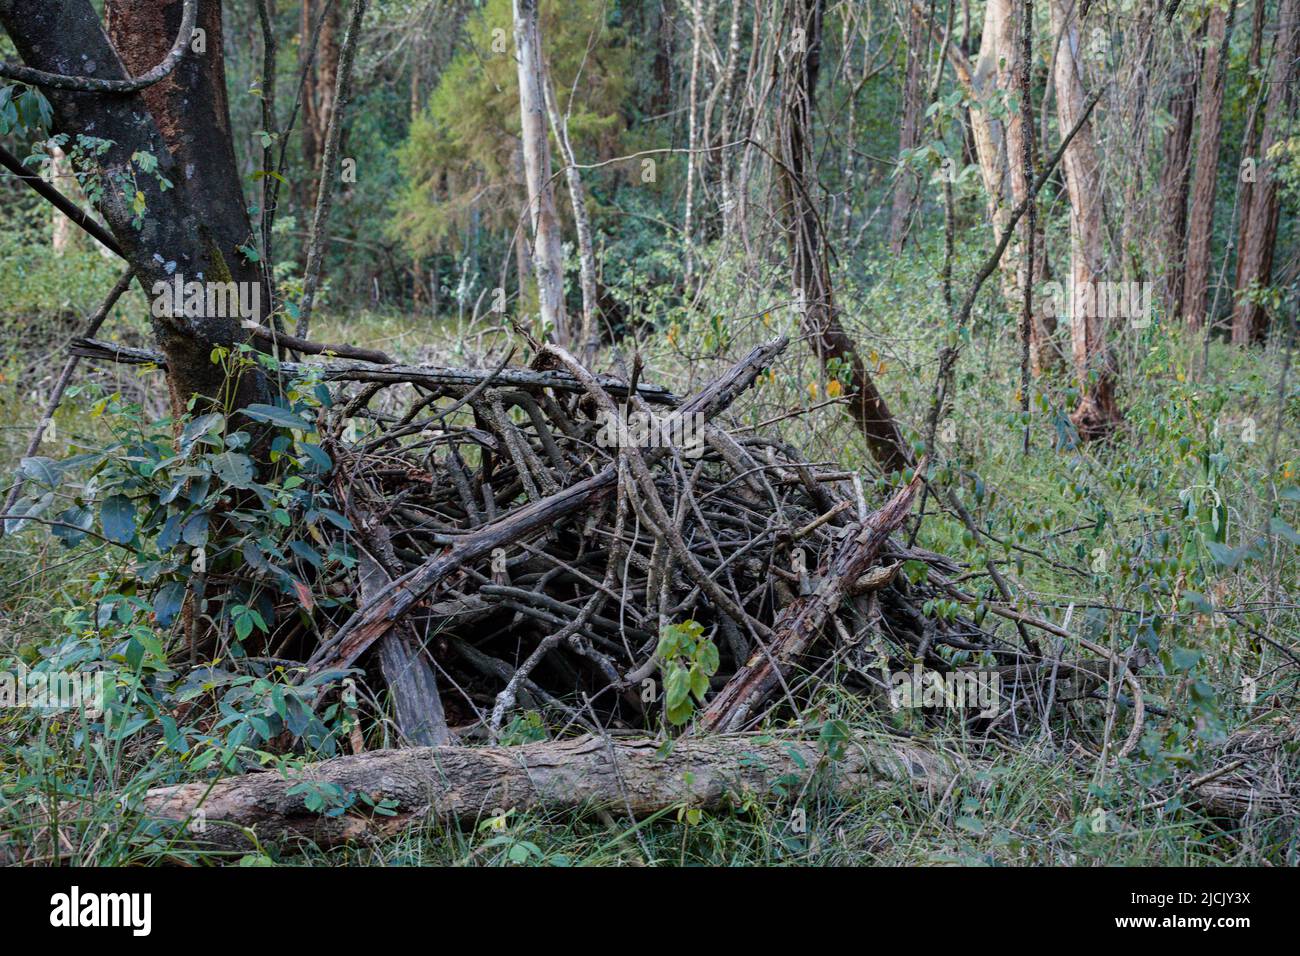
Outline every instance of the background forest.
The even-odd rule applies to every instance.
[[[177,189],[147,152],[130,160],[131,188],[102,172],[110,136],[60,129],[57,98],[0,70],[0,145],[19,165],[0,176],[0,662],[6,669],[96,667],[113,675],[108,716],[92,723],[0,709],[0,861],[121,864],[176,859],[244,862],[1221,864],[1300,863],[1300,791],[1295,716],[1300,657],[1300,387],[1294,366],[1300,281],[1300,1],[1286,0],[540,0],[530,20],[525,0],[233,0],[198,14],[223,59],[229,142],[250,227],[221,260],[262,284],[278,335],[378,352],[391,364],[493,368],[556,341],[593,371],[692,395],[760,344],[786,333],[792,341],[725,418],[733,433],[768,432],[878,509],[924,463],[925,487],[900,534],[909,547],[948,558],[969,602],[946,596],[918,604],[925,634],[969,618],[1025,639],[1046,662],[1086,653],[1140,678],[1141,706],[1116,672],[1077,702],[1016,712],[991,728],[966,714],[893,711],[852,690],[850,656],[822,654],[796,706],[773,706],[743,728],[768,733],[810,729],[824,742],[860,735],[930,741],[978,767],[927,794],[899,782],[851,796],[829,788],[706,810],[683,803],[636,822],[610,812],[484,812],[472,827],[427,820],[358,847],[257,846],[231,854],[183,845],[130,808],[151,788],[407,743],[382,681],[305,688],[277,663],[284,623],[357,608],[357,594],[327,586],[330,569],[356,565],[342,504],[303,506],[297,495],[320,476],[302,418],[332,408],[319,374],[295,381],[284,402],[249,402],[279,434],[263,459],[173,388],[148,366],[87,360],[63,376],[69,340],[86,335],[131,350],[159,344],[148,301],[114,255],[19,178],[37,173],[117,238]],[[536,693],[488,720],[501,688],[486,670],[456,694],[439,674],[448,722],[463,740],[509,744],[564,739],[581,704]],[[215,549],[221,518],[254,489],[258,506],[229,538],[229,570],[263,582],[213,604],[211,646],[192,639],[193,547]],[[644,725],[664,741],[709,711],[682,689],[675,713],[654,706]],[[307,807],[322,814],[357,813],[365,795],[303,785]],[[16,0],[0,1],[0,61],[25,60]],[[1231,812],[1195,794],[1211,786],[1253,794]],[[212,496],[181,513],[179,491],[201,471]],[[659,664],[700,664],[702,651],[685,637]],[[142,0],[107,0],[109,36]],[[227,383],[238,378],[238,347],[211,352]],[[122,189],[139,204],[114,218],[104,197]],[[382,407],[378,427],[405,426],[405,408]],[[179,0],[156,45],[164,53],[180,20]],[[1032,639],[1018,613],[1052,625]]]

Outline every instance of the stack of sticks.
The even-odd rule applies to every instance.
[[[923,461],[880,507],[871,507],[854,472],[820,468],[775,436],[727,426],[724,414],[788,346],[784,337],[762,344],[687,399],[642,382],[639,364],[625,377],[595,375],[561,347],[536,343],[529,366],[509,365],[512,354],[490,371],[336,361],[311,367],[336,389],[335,402],[319,423],[322,444],[334,463],[329,485],[353,528],[342,532],[359,561],[313,586],[347,598],[347,610],[314,626],[315,641],[294,655],[309,678],[356,666],[389,689],[396,726],[409,744],[452,743],[456,726],[495,736],[521,709],[540,709],[587,731],[652,729],[663,720],[665,693],[658,643],[666,628],[694,621],[718,660],[690,724],[696,731],[736,731],[754,727],[775,711],[796,719],[827,681],[878,702],[888,701],[890,675],[920,666],[939,673],[965,667],[997,668],[1007,680],[1043,679],[1043,664],[962,613],[932,613],[936,599],[973,603],[953,582],[963,570],[942,555],[904,544],[899,534],[925,477]],[[120,362],[162,363],[158,354],[79,339],[75,354]],[[280,372],[293,376],[300,368],[285,361]]]

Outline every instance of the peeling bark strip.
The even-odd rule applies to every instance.
[[[307,767],[290,779],[269,771],[212,783],[202,782],[149,790],[140,809],[151,818],[187,824],[196,841],[234,850],[251,847],[250,830],[262,844],[292,844],[306,839],[326,848],[362,838],[390,835],[417,821],[432,818],[470,822],[512,810],[569,811],[584,807],[606,807],[640,816],[680,805],[714,809],[730,798],[796,793],[816,770],[825,767],[828,781],[838,792],[855,793],[874,785],[903,783],[942,788],[959,769],[956,759],[901,741],[858,739],[846,743],[843,758],[830,764],[818,742],[769,736],[722,735],[676,742],[666,754],[657,740],[608,740],[589,736],[510,747],[435,747],[377,751],[340,757]],[[365,793],[375,802],[393,801],[394,816],[325,815],[306,809],[304,792],[289,792],[305,780],[339,786],[346,795]],[[202,810],[202,834],[196,833],[196,813]]]
[[[374,600],[358,611],[330,640],[319,646],[308,663],[312,673],[348,666],[457,569],[487,556],[495,549],[527,539],[565,519],[604,500],[616,487],[619,469],[611,464],[595,475],[547,497],[532,502],[458,540],[457,544],[401,577],[379,593]],[[784,336],[755,349],[681,406],[682,416],[701,414],[707,422],[729,406],[789,344]],[[660,448],[646,454],[647,461],[666,453]]]
[[[923,478],[925,462],[921,462],[911,481],[901,489],[881,508],[848,533],[825,571],[819,570],[822,580],[816,592],[789,603],[774,623],[770,646],[757,652],[746,665],[737,672],[710,703],[703,716],[704,727],[710,730],[738,730],[757,705],[775,690],[821,632],[822,627],[836,612],[853,587],[871,568],[889,536],[905,519]]]
[[[440,746],[455,742],[448,729],[434,671],[424,655],[423,648],[413,626],[407,621],[379,641],[380,668],[392,698],[397,726],[404,739],[415,745]],[[392,548],[386,529],[354,511],[359,528],[368,533],[368,539],[377,556],[359,547],[362,600],[368,601],[391,582],[391,575],[381,561],[391,557]]]

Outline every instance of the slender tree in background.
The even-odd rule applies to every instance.
[[[1036,161],[1032,96],[1032,6],[1029,0],[989,0],[990,7],[1000,7],[993,21],[999,30],[995,40],[1003,75],[1001,80],[1010,103],[1014,91],[1021,107],[1009,113],[1005,125],[1011,201],[1016,208],[1029,197]],[[1032,201],[1024,218],[1020,245],[1011,249],[1010,266],[1015,269],[1015,286],[1027,310],[1027,334],[1031,369],[1036,375],[1059,363],[1052,339],[1055,329],[1055,317],[1031,308],[1033,282],[1044,278],[1046,271],[1046,243],[1037,214],[1036,201]]]
[[[1182,312],[1187,231],[1187,210],[1191,176],[1191,151],[1197,94],[1198,69],[1195,59],[1184,51],[1175,64],[1168,104],[1172,121],[1165,136],[1160,185],[1160,243],[1165,267],[1162,286],[1166,312],[1170,316],[1182,316]],[[1197,42],[1203,34],[1198,31]]]
[[[368,0],[352,0],[347,30],[341,50],[331,112],[321,162],[318,190],[308,243],[303,292],[295,333],[300,338],[307,337],[329,236],[329,223],[337,181],[341,176],[340,153],[345,113],[351,97],[353,69]]]
[[[544,90],[550,123],[565,166],[564,170],[573,210],[579,257],[579,269],[583,308],[581,325],[578,339],[587,361],[591,360],[599,346],[599,331],[597,327],[597,285],[592,233],[587,206],[585,189],[569,134],[569,115],[559,111],[549,69],[544,77]]]
[[[1232,0],[1227,8],[1216,2],[1210,10],[1197,108],[1200,124],[1188,235],[1183,298],[1183,314],[1188,325],[1195,330],[1201,328],[1208,311],[1213,220],[1222,124],[1222,108],[1228,46],[1236,10],[1236,0]]]
[[[299,180],[298,204],[303,210],[310,207],[319,190],[318,174],[321,157],[334,107],[334,94],[340,54],[340,0],[302,0],[301,5],[298,49],[300,58],[299,69],[305,70],[302,97],[302,126],[301,143],[303,163],[308,173]],[[308,67],[307,60],[311,50],[311,38],[318,22],[320,26],[313,62]],[[306,251],[303,247],[304,264]]]
[[[1249,195],[1249,208],[1241,210],[1243,222],[1236,295],[1232,323],[1232,342],[1243,345],[1263,339],[1267,331],[1267,312],[1251,291],[1268,285],[1272,277],[1273,260],[1277,237],[1280,206],[1274,151],[1285,135],[1295,106],[1297,74],[1296,62],[1300,55],[1300,4],[1295,0],[1282,0],[1259,150],[1259,160],[1254,183]]]
[[[519,91],[524,172],[527,186],[527,213],[533,236],[532,256],[542,322],[560,344],[568,345],[569,333],[563,294],[563,258],[558,219],[556,211],[549,145],[537,0],[513,0],[512,7]]]
[[[910,18],[906,38],[906,64],[900,124],[899,149],[900,157],[919,146],[921,121],[925,106],[923,102],[922,70],[925,32],[917,18]],[[897,171],[894,184],[889,232],[889,247],[896,256],[901,252],[906,238],[915,200],[919,187],[919,177],[912,169],[902,168]]]
[[[976,154],[985,188],[987,207],[995,236],[1001,236],[1011,213],[1007,203],[1008,161],[1005,125],[1000,117],[999,92],[1007,90],[1009,75],[1006,38],[1011,35],[1011,4],[1006,0],[996,0],[987,4],[978,55],[968,79],[964,79],[971,101],[969,112]],[[1005,274],[1012,280],[1016,272],[1011,266]],[[949,45],[950,57],[957,52],[957,47]],[[963,78],[963,71],[958,69],[957,76]],[[1013,291],[1008,282],[1007,291]]]
[[[775,170],[779,188],[779,216],[790,250],[793,286],[799,299],[805,331],[816,350],[824,373],[834,360],[848,367],[851,392],[849,406],[873,456],[886,471],[899,470],[911,463],[911,455],[899,427],[866,368],[860,352],[841,325],[835,309],[826,242],[820,214],[812,199],[816,183],[813,137],[816,94],[822,50],[824,0],[788,0],[780,39],[785,45],[778,60],[780,92],[776,130],[777,142]]]
[[[1012,74],[1009,66],[1014,56],[1011,0],[993,0],[986,5],[978,58],[973,63],[959,44],[948,42],[945,53],[968,100],[969,132],[985,195],[985,206],[995,243],[1004,232],[1014,204],[1008,191],[1011,180],[1006,133],[999,106],[1002,95],[1012,91]],[[1002,291],[1008,302],[1019,302],[1017,277],[1020,267],[1018,255],[1003,256],[1001,264]],[[928,25],[932,36],[937,30],[920,0],[911,0],[912,15]],[[951,168],[944,175],[950,175],[956,170]]]
[[[43,176],[48,182],[79,206],[85,206],[83,197],[70,159],[62,148],[55,146],[48,150],[51,158],[49,168]],[[61,256],[75,245],[78,231],[72,220],[57,209],[51,208],[52,231],[51,240],[51,250],[56,257]]]
[[[703,35],[705,27],[703,6],[700,0],[691,0],[687,9],[692,22],[692,53],[687,92],[687,141],[685,199],[685,206],[682,229],[685,248],[684,267],[684,277],[687,288],[691,288],[694,270],[694,231],[695,184],[699,162],[697,151],[699,141],[698,90],[701,67]]]
[[[1020,327],[1021,349],[1020,376],[1020,409],[1026,420],[1022,443],[1022,454],[1028,454],[1031,433],[1028,424],[1030,373],[1032,368],[1041,373],[1046,360],[1042,354],[1050,344],[1050,338],[1036,320],[1033,304],[1033,290],[1038,254],[1042,246],[1038,236],[1037,197],[1030,194],[1034,176],[1033,112],[1031,75],[1034,16],[1032,0],[1021,0],[1017,16],[1010,19],[1019,24],[1019,37],[1009,40],[1017,54],[1010,68],[1018,84],[1020,107],[1008,124],[1008,142],[1016,145],[1011,158],[1013,195],[1017,197],[1017,207],[1023,202],[1028,203],[1021,230],[1024,243],[1018,280],[1022,298]]]
[[[1242,148],[1241,168],[1237,177],[1237,199],[1236,206],[1238,222],[1237,259],[1233,289],[1240,289],[1245,258],[1242,254],[1249,240],[1251,194],[1255,177],[1253,173],[1258,163],[1261,112],[1267,96],[1268,83],[1263,82],[1257,92],[1250,96]],[[1268,0],[1254,0],[1249,51],[1247,57],[1247,71],[1251,78],[1260,74],[1265,14]]]
[[[735,209],[735,202],[731,171],[731,150],[721,148],[730,141],[733,120],[732,109],[740,52],[740,31],[742,7],[740,0],[733,0],[727,42],[727,54],[720,83],[715,87],[714,94],[720,97],[720,119],[717,139],[714,145],[719,148],[714,167],[717,171],[719,189],[722,233],[725,239],[730,235]]]
[[[1070,327],[1073,364],[1081,401],[1070,417],[1082,439],[1089,440],[1107,436],[1121,418],[1116,400],[1114,359],[1107,342],[1107,322],[1094,294],[1105,277],[1104,239],[1102,217],[1102,188],[1092,118],[1084,121],[1066,149],[1062,159],[1070,205]],[[1080,26],[1074,0],[1050,0],[1052,32],[1060,38],[1056,53],[1054,77],[1058,122],[1062,135],[1080,124],[1086,108],[1082,63],[1078,55]]]

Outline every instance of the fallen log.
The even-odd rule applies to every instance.
[[[903,783],[924,787],[945,787],[959,767],[950,756],[899,740],[858,738],[845,744],[840,760],[830,761],[818,741],[751,735],[719,735],[679,741],[670,747],[650,739],[620,740],[590,736],[511,747],[430,747],[376,751],[339,757],[306,767],[292,778],[266,771],[209,783],[199,782],[150,790],[138,809],[149,818],[185,827],[192,841],[235,851],[260,843],[287,847],[305,840],[322,847],[391,834],[425,818],[469,823],[513,811],[569,812],[584,807],[609,809],[639,817],[677,806],[711,809],[748,797],[799,796],[816,771],[825,770],[825,783],[843,793],[861,792],[866,787]],[[324,787],[342,794],[349,810],[333,816],[306,808],[308,796]],[[370,812],[371,803],[385,807],[381,815]]]
[[[678,739],[669,746],[655,739],[587,736],[515,746],[448,746],[372,751],[307,765],[289,777],[273,771],[151,789],[135,809],[162,825],[183,828],[182,841],[241,851],[258,843],[288,848],[306,841],[325,848],[390,835],[427,819],[467,824],[511,812],[569,813],[584,808],[604,808],[639,818],[672,807],[715,809],[749,799],[797,801],[814,781],[847,798],[877,787],[905,786],[930,795],[947,792],[957,777],[965,774],[976,788],[983,761],[900,738],[858,735],[842,742],[834,760],[822,742],[793,734],[720,734]],[[1295,817],[1300,811],[1300,793],[1281,767],[1300,730],[1294,718],[1281,716],[1232,733],[1215,754],[1216,768],[1171,786],[1172,794],[1145,807],[1152,810],[1182,793],[1212,817]],[[341,796],[345,812],[307,809],[308,798],[327,789]]]

